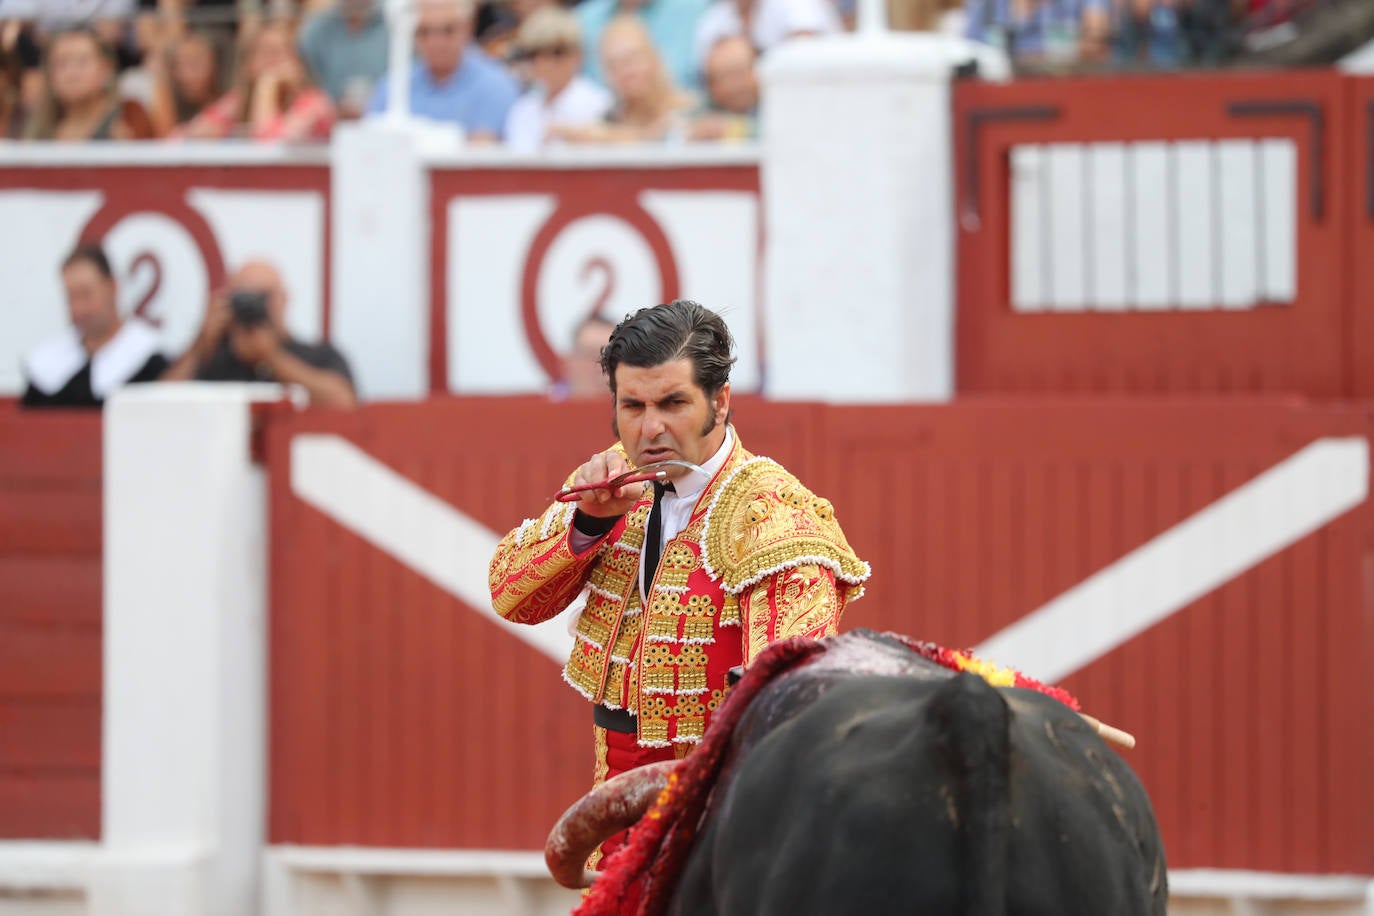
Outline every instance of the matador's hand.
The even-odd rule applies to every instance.
[[[577,504],[578,510],[587,515],[600,518],[618,517],[627,513],[642,496],[649,485],[643,481],[629,484],[614,490],[596,489],[585,491]],[[572,482],[574,486],[603,481],[630,470],[631,466],[623,454],[613,449],[593,456],[579,468]]]

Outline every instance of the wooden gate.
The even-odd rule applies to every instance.
[[[1160,76],[1103,80],[1029,80],[1006,84],[961,83],[954,94],[958,268],[958,384],[960,392],[1295,392],[1328,397],[1369,391],[1346,335],[1370,322],[1358,299],[1369,261],[1351,241],[1368,238],[1367,189],[1370,82],[1326,71],[1257,75]],[[1357,207],[1361,217],[1358,233],[1350,223]]]

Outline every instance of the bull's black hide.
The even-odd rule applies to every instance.
[[[896,641],[859,631],[834,640],[818,660],[776,679],[754,701],[733,738],[730,757],[674,896],[671,912],[683,916],[803,916],[807,914],[930,914],[934,916],[1129,916],[1164,913],[1167,894],[1163,849],[1149,800],[1131,769],[1068,707],[1035,691],[992,688],[976,675],[951,674]]]

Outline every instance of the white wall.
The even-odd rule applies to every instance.
[[[950,82],[954,66],[978,55],[984,73],[1005,71],[1005,61],[989,49],[980,50],[960,40],[932,34],[878,32],[794,42],[770,53],[763,64],[763,189],[766,205],[766,391],[772,398],[842,402],[945,401],[954,395],[954,258],[951,198],[953,175],[950,118]]]

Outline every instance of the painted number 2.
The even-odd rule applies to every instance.
[[[133,259],[126,274],[126,282],[133,284],[145,266],[150,276],[146,289],[133,310],[133,314],[153,326],[160,328],[163,322],[161,317],[154,314],[151,307],[161,287],[163,276],[163,269],[159,258],[152,251],[144,251]]]
[[[595,295],[587,311],[587,317],[605,317],[604,309],[615,292],[615,273],[614,268],[608,258],[599,255],[587,260],[580,273],[580,280],[584,283],[598,274],[601,280],[599,291]]]

